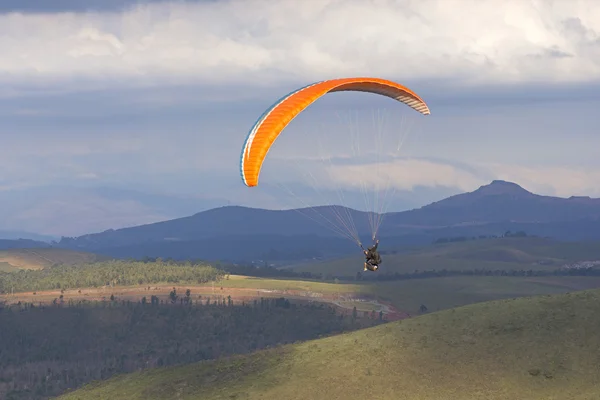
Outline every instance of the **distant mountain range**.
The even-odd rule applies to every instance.
[[[5,239],[22,238],[46,241],[58,238],[66,232],[70,235],[78,235],[113,228],[132,226],[186,216],[196,212],[210,209],[229,203],[222,199],[203,198],[196,196],[178,196],[145,192],[115,187],[87,187],[46,186],[6,191],[0,191],[0,225],[3,229],[0,233],[0,238]],[[36,235],[28,232],[35,232],[42,235]]]
[[[64,238],[58,243],[59,247],[90,251],[118,257],[145,257],[199,258],[211,260],[287,262],[337,256],[357,250],[356,245],[325,227],[327,220],[334,221],[338,215],[350,215],[360,236],[365,242],[371,239],[367,213],[336,206],[327,206],[298,210],[269,210],[232,206],[227,206],[204,211],[191,216],[161,222],[85,235],[73,238]],[[562,198],[533,194],[514,183],[496,180],[474,191],[453,196],[414,210],[386,214],[378,235],[388,249],[425,244],[441,237],[491,235],[500,235],[508,230],[522,230],[534,235],[551,237],[561,240],[600,240],[600,200],[587,197]]]
[[[27,239],[0,239],[0,250],[14,249],[35,248],[48,248],[52,246],[46,242]]]

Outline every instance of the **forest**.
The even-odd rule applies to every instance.
[[[0,309],[0,398],[16,400],[49,398],[91,381],[105,379],[116,374],[162,366],[188,363],[248,352],[280,344],[297,342],[385,323],[380,314],[372,313],[368,318],[357,318],[356,312],[348,315],[337,314],[334,308],[321,304],[292,302],[284,298],[262,298],[248,303],[234,304],[230,298],[217,301],[208,297],[196,296],[188,289],[184,294],[171,292],[171,301],[161,302],[154,296],[135,302],[121,301],[117,298],[111,301],[58,303],[48,306],[29,304],[20,304]]]
[[[511,276],[515,277],[544,276],[600,276],[600,269],[592,267],[545,269],[496,270],[478,269],[450,270],[446,269],[432,270],[417,270],[407,273],[396,273],[382,272],[375,274],[364,274],[359,271],[352,275],[339,275],[304,272],[297,273],[290,270],[282,270],[271,267],[262,267],[243,265],[215,264],[215,267],[198,262],[163,260],[158,259],[140,261],[132,260],[114,260],[74,266],[68,265],[57,265],[41,270],[22,270],[15,272],[0,272],[0,294],[15,292],[67,289],[74,289],[88,287],[141,285],[162,283],[177,284],[201,284],[224,279],[227,274],[235,274],[260,277],[282,277],[331,281],[389,281],[432,278],[452,276]]]
[[[208,265],[186,262],[182,263],[166,262],[159,259],[152,262],[146,262],[130,260],[113,260],[73,266],[69,265],[57,265],[40,270],[22,270],[15,272],[0,272],[0,293],[61,289],[72,289],[86,287],[139,285],[154,283],[185,284],[199,284],[222,279],[226,272]]]

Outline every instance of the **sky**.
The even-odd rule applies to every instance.
[[[600,198],[600,112],[600,10],[595,0],[336,0],[144,1],[122,0],[3,0],[0,6],[0,199],[5,203],[0,215],[0,229],[20,229],[55,235],[73,235],[187,215],[220,204],[239,204],[271,209],[345,201],[354,208],[373,205],[361,196],[363,188],[387,194],[387,211],[409,209],[501,179],[516,182],[532,192],[556,196],[587,195]],[[274,144],[264,165],[258,188],[246,188],[239,177],[239,157],[247,132],[265,109],[285,94],[314,81],[351,76],[372,76],[394,80],[417,92],[429,105],[432,115],[424,116],[393,100],[365,93],[337,93],[324,96],[293,121]]]

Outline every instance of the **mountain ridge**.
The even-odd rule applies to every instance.
[[[365,244],[371,240],[368,213],[335,205],[298,209],[272,210],[233,205],[219,207],[196,213],[190,216],[148,224],[61,239],[57,246],[66,248],[96,252],[118,257],[169,256],[215,259],[242,260],[261,258],[268,254],[277,254],[279,259],[292,259],[343,255],[355,250],[356,245],[340,236],[329,224],[333,221],[350,216],[360,238]],[[600,199],[575,197],[565,198],[538,195],[530,192],[515,183],[496,180],[473,191],[452,196],[414,210],[387,213],[378,234],[389,246],[424,245],[440,237],[459,236],[500,235],[507,230],[523,230],[530,234],[552,237],[561,240],[600,240]]]

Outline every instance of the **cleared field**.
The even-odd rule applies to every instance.
[[[165,300],[174,286],[181,296],[189,288],[194,299],[210,297],[214,299],[230,296],[236,301],[260,297],[286,297],[328,302],[352,301],[353,298],[365,300],[378,300],[387,302],[398,310],[415,315],[423,304],[431,311],[442,310],[474,303],[492,300],[546,294],[554,294],[593,288],[600,288],[600,277],[545,277],[541,278],[507,277],[449,277],[375,283],[358,282],[354,284],[317,282],[310,281],[256,278],[239,276],[232,276],[228,279],[208,286],[171,284],[72,289],[63,292],[64,300],[107,300],[112,294],[120,300],[139,301],[144,295],[148,298],[153,295]],[[59,290],[21,293],[2,296],[0,299],[8,302],[38,302],[49,303],[62,294]]]
[[[64,264],[73,265],[90,263],[107,259],[109,258],[91,253],[74,251],[70,250],[53,248],[36,248],[34,249],[12,249],[0,251],[0,269],[3,263],[14,268],[12,270],[16,269],[42,269],[57,264]]]
[[[522,270],[554,270],[564,265],[578,261],[589,261],[600,260],[600,242],[559,242],[549,239],[530,237],[532,238],[509,238],[483,239],[460,242],[437,244],[397,254],[382,254],[383,262],[381,272],[400,273],[410,273],[415,271],[436,270]],[[362,270],[363,257],[358,250],[356,256],[323,262],[297,265],[292,268],[296,271],[303,271],[343,276],[351,276]],[[382,252],[386,251],[384,241],[379,246]]]
[[[414,400],[543,400],[588,400],[600,398],[600,335],[593,334],[600,323],[600,290],[481,303],[392,323],[351,333],[259,352],[249,355],[173,368],[162,368],[116,377],[105,382],[97,382],[60,398],[65,400],[86,399],[149,399],[177,398],[186,400],[257,399],[342,399],[349,400],[371,398],[386,400],[404,398]]]

